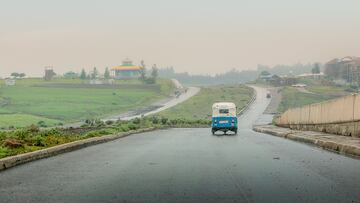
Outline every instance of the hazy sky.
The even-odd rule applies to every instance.
[[[246,69],[255,69],[257,64],[275,65],[313,62],[325,62],[333,58],[349,55],[360,55],[360,0],[354,0],[175,0],[12,0],[0,0],[0,75],[4,76],[14,71],[30,73],[38,75],[43,72],[44,66],[52,65],[56,71],[61,73],[68,70],[78,71],[82,68],[89,69],[95,66],[102,69],[120,64],[123,59],[128,57],[138,62],[143,58],[147,64],[157,63],[159,67],[173,65],[177,71],[187,71],[193,73],[213,74],[234,68],[241,70]]]

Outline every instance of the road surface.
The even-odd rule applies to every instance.
[[[211,135],[210,129],[172,129],[146,133],[131,136],[111,142],[90,147],[23,165],[4,171],[0,173],[0,202],[6,202],[360,202],[360,161],[333,153],[308,145],[264,134],[254,132],[250,129],[254,122],[267,122],[270,116],[260,116],[270,101],[265,98],[265,90],[257,87],[258,96],[251,108],[239,119],[240,129],[237,136],[215,136]]]

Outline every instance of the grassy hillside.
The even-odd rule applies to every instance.
[[[210,119],[212,114],[212,107],[213,103],[223,101],[234,102],[239,110],[243,108],[250,100],[253,92],[251,88],[243,85],[238,85],[234,86],[216,86],[206,87],[202,88],[199,94],[188,100],[174,107],[163,112],[159,113],[159,115],[170,119],[186,119],[190,120],[203,119]]]
[[[170,80],[160,80],[158,85],[143,85],[137,80],[116,81],[115,85],[90,85],[87,81],[68,79],[58,79],[50,82],[46,82],[41,79],[25,79],[18,80],[16,86],[10,87],[2,85],[0,88],[0,128],[6,128],[10,126],[19,127],[23,127],[32,124],[42,123],[42,125],[51,126],[61,123],[71,122],[89,118],[94,118],[127,111],[142,106],[147,105],[168,95],[173,91],[173,86]]]
[[[335,96],[331,94],[327,94],[324,92],[305,93],[299,91],[295,88],[291,87],[286,87],[281,91],[282,95],[282,100],[279,106],[278,110],[279,114],[284,112],[288,109],[291,108],[304,106],[310,104],[316,103],[335,98]],[[315,90],[315,89],[319,90],[322,88],[319,88],[315,87],[308,90]]]

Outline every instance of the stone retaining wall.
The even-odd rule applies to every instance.
[[[355,94],[336,99],[314,104],[308,105],[302,107],[296,108],[292,108],[283,113],[276,121],[276,125],[284,127],[290,127],[291,129],[304,130],[309,130],[329,133],[356,137],[360,137],[360,94]]]

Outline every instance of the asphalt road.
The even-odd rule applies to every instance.
[[[215,136],[211,135],[210,129],[173,129],[134,135],[111,142],[90,147],[69,153],[19,166],[0,173],[0,202],[360,202],[360,160],[343,156],[301,143],[254,132],[250,128],[255,121],[264,122],[270,117],[260,116],[269,102],[265,97],[265,90],[258,89],[259,95],[253,106],[239,119],[240,129],[237,136]]]

